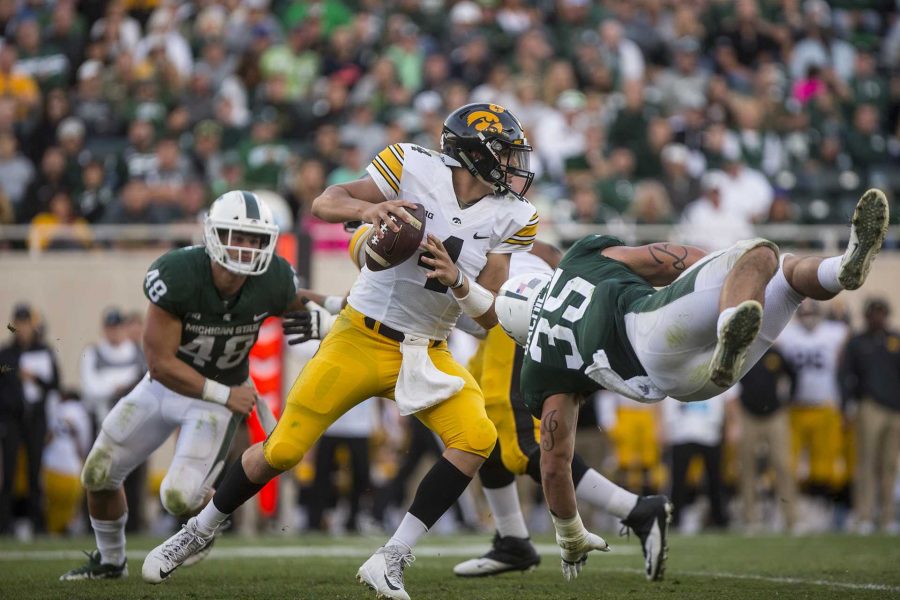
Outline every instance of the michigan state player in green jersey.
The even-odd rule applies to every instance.
[[[305,302],[289,263],[274,254],[278,231],[269,208],[253,193],[232,190],[215,200],[205,221],[204,245],[174,250],[158,258],[146,272],[143,289],[149,302],[143,341],[150,372],[108,415],[85,463],[81,478],[87,491],[90,517],[98,546],[85,564],[62,575],[61,580],[117,578],[127,575],[125,548],[126,499],[121,482],[180,426],[175,455],[160,490],[163,507],[176,517],[187,517],[203,505],[221,468],[238,421],[248,415],[256,403],[256,393],[250,381],[248,356],[265,318],[304,308]]]
[[[724,250],[708,254],[696,248],[664,243],[629,248],[612,236],[590,236],[577,242],[567,253],[550,279],[533,273],[508,280],[501,289],[496,302],[499,324],[526,348],[520,387],[533,414],[541,419],[541,467],[543,487],[561,548],[563,573],[569,578],[577,575],[591,550],[606,548],[601,539],[585,529],[577,512],[571,467],[578,410],[581,399],[603,387],[642,402],[656,402],[667,396],[683,401],[704,400],[723,392],[741,378],[773,343],[805,297],[826,301],[846,289],[861,287],[885,238],[889,216],[887,200],[882,192],[874,188],[862,195],[852,218],[848,247],[843,255],[829,258],[780,255],[776,245],[763,239],[748,240]],[[653,523],[642,544],[657,544],[665,552],[665,522]]]

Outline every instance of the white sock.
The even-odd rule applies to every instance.
[[[817,273],[819,284],[826,290],[832,293],[838,293],[843,290],[838,278],[839,269],[843,256],[839,256],[823,259],[817,269]]]
[[[737,307],[730,307],[721,311],[717,321],[717,338],[721,336],[722,329],[727,319],[735,312]]]
[[[127,510],[123,516],[115,520],[105,520],[95,519],[92,515],[90,518],[102,564],[111,564],[117,566],[121,565],[126,559],[125,550],[126,541],[125,528],[128,518]]]
[[[638,496],[618,486],[593,469],[589,469],[584,475],[576,488],[576,497],[604,510],[621,519],[626,518],[637,502]]]
[[[218,510],[211,499],[196,517],[196,523],[197,531],[204,537],[210,537],[216,532],[223,522],[227,519],[229,515]]]
[[[422,521],[409,513],[406,514],[394,534],[385,545],[399,545],[405,547],[411,551],[420,538],[427,533],[428,529]]]
[[[497,531],[501,537],[529,538],[529,535],[519,501],[516,484],[513,482],[501,488],[482,488],[493,516]]]

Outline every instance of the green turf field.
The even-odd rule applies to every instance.
[[[407,590],[414,600],[506,599],[519,600],[574,600],[604,598],[700,598],[900,598],[900,538],[879,536],[749,537],[730,535],[707,535],[696,537],[671,537],[670,556],[665,582],[653,584],[644,581],[637,539],[609,538],[613,552],[592,556],[577,582],[564,582],[550,537],[536,540],[545,560],[534,573],[517,573],[486,579],[465,580],[452,576],[451,567],[487,542],[487,536],[432,537],[419,547],[417,562],[407,570]],[[353,599],[374,598],[374,593],[355,582],[355,570],[384,539],[360,537],[337,539],[310,536],[245,539],[232,536],[223,538],[208,560],[192,568],[180,570],[160,586],[145,585],[139,577],[143,554],[159,540],[142,537],[129,539],[129,579],[113,581],[63,583],[56,580],[62,572],[80,563],[79,550],[93,548],[92,539],[45,541],[29,544],[0,541],[1,598],[166,599]]]

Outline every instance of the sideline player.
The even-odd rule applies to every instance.
[[[595,536],[585,529],[577,512],[571,469],[579,401],[602,386],[643,402],[656,402],[667,396],[683,401],[701,400],[717,395],[740,379],[767,350],[791,318],[804,297],[825,300],[862,285],[883,242],[888,224],[888,204],[883,192],[873,188],[862,195],[852,218],[849,246],[843,255],[832,258],[780,256],[774,243],[759,239],[741,242],[728,249],[707,254],[699,249],[664,243],[629,248],[610,236],[588,236],[569,249],[550,281],[536,275],[529,282],[519,278],[504,283],[496,303],[505,329],[528,339],[522,381],[526,404],[541,418],[543,488],[563,555],[562,568],[567,578],[578,573],[591,550],[596,549]]]
[[[407,600],[402,570],[413,561],[412,547],[463,492],[497,442],[496,429],[485,414],[483,395],[472,377],[450,354],[445,340],[462,312],[487,329],[497,324],[493,294],[507,278],[510,253],[529,251],[537,229],[538,215],[524,196],[534,176],[529,167],[531,148],[517,119],[500,105],[470,104],[453,111],[444,122],[440,154],[412,144],[395,144],[381,151],[369,166],[365,179],[329,187],[313,202],[313,213],[329,222],[363,221],[398,231],[391,217],[410,219],[404,208],[419,202],[426,208],[427,236],[422,245],[424,253],[388,270],[362,270],[350,293],[348,303],[293,386],[278,425],[263,444],[255,445],[227,472],[212,501],[178,533],[149,553],[142,570],[145,581],[160,583],[188,557],[203,549],[227,516],[257,492],[270,479],[295,465],[333,421],[357,403],[374,396],[395,398],[404,414],[413,414],[443,439],[446,450],[419,486],[412,504],[393,537],[358,569],[357,578],[384,597]]]
[[[249,414],[256,402],[256,392],[248,380],[249,368],[248,357],[265,317],[303,308],[305,301],[297,291],[293,270],[285,260],[274,255],[278,232],[270,208],[251,192],[231,191],[218,198],[211,207],[204,226],[204,245],[172,250],[151,264],[144,281],[144,292],[149,301],[143,340],[149,372],[107,415],[84,465],[80,480],[87,491],[90,518],[98,546],[85,564],[62,575],[61,580],[103,579],[126,577],[125,526],[128,517],[123,480],[180,426],[175,455],[159,490],[164,510],[177,517],[188,517],[203,505],[219,472],[239,420]]]

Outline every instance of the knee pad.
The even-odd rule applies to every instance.
[[[113,490],[119,487],[122,481],[113,481],[111,474],[113,462],[113,447],[103,442],[103,432],[100,436],[85,461],[81,474],[81,483],[87,491],[100,491]]]
[[[304,449],[290,440],[283,440],[280,435],[278,438],[271,437],[264,442],[263,449],[264,457],[267,463],[273,468],[283,472],[293,468],[303,457],[305,453]]]
[[[218,462],[209,473],[204,473],[198,465],[188,465],[176,466],[168,472],[160,487],[160,498],[165,511],[175,516],[184,516],[192,513],[201,507],[214,481],[224,466],[224,462]]]
[[[492,451],[497,441],[497,433],[495,425],[487,417],[479,418],[479,419],[468,428],[467,428],[463,445],[456,446],[458,449],[472,453],[486,458]]]

